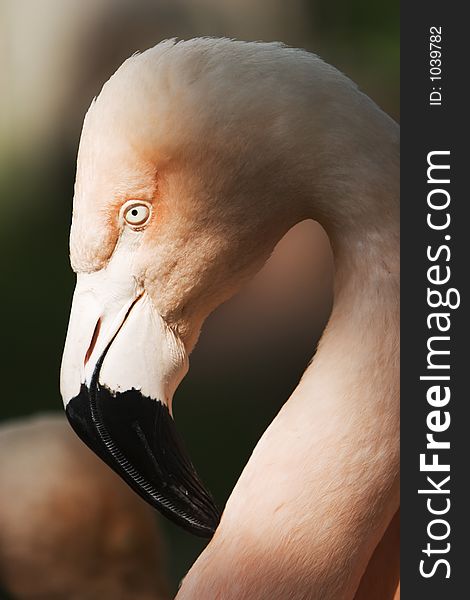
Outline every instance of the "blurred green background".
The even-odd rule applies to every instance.
[[[68,260],[68,233],[71,215],[75,161],[82,120],[92,97],[125,58],[168,37],[225,36],[251,40],[277,40],[315,52],[354,79],[383,109],[398,119],[399,20],[398,1],[344,0],[0,0],[0,224],[2,368],[2,396],[0,402],[0,421],[43,411],[61,409],[58,375],[74,281]],[[285,240],[266,270],[244,293],[219,309],[209,320],[191,360],[191,371],[176,394],[175,417],[194,461],[221,508],[260,435],[292,391],[311,356],[328,314],[331,300],[331,259],[326,238],[318,227],[304,226]],[[165,521],[163,525],[172,580],[175,586],[199,553],[204,544]]]

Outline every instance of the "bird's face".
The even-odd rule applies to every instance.
[[[97,129],[90,114],[85,124],[80,146],[70,243],[71,259],[77,278],[61,371],[61,390],[68,418],[73,428],[86,444],[131,485],[135,491],[166,515],[194,533],[205,536],[211,535],[218,523],[218,512],[211,497],[202,484],[185,452],[172,418],[172,395],[188,369],[188,355],[196,341],[203,320],[212,309],[231,294],[241,281],[267,257],[251,239],[255,218],[249,219],[244,208],[224,208],[224,201],[231,192],[225,177],[223,190],[220,181],[188,155],[184,161],[149,159],[142,150],[129,142],[129,131]]]
[[[208,60],[206,52],[184,54],[186,48],[169,42],[126,62],[105,87],[87,114],[80,142],[70,244],[71,260],[77,279],[61,372],[61,389],[68,418],[78,435],[147,501],[184,527],[199,535],[211,535],[218,523],[218,512],[187,457],[173,423],[171,404],[174,391],[188,370],[188,358],[206,316],[261,267],[282,234],[302,216],[294,213],[293,203],[281,203],[281,198],[293,190],[287,190],[282,150],[276,140],[284,137],[282,108],[277,119],[266,113],[264,98],[258,99],[256,80],[250,77],[245,89],[255,85],[252,95],[244,99],[231,94],[232,78],[220,78],[220,69],[202,69],[200,60]],[[238,61],[229,52],[226,59],[238,70]]]
[[[224,246],[208,217],[187,206],[188,176],[148,163],[143,155],[125,143],[120,146],[120,135],[99,136],[99,147],[106,146],[103,154],[90,145],[86,125],[80,148],[71,237],[71,259],[77,278],[61,371],[61,390],[69,422],[82,440],[119,474],[145,499],[169,517],[198,535],[211,536],[218,522],[218,512],[209,493],[205,490],[185,452],[173,422],[171,404],[174,391],[188,370],[188,354],[196,339],[207,308],[222,260]]]
[[[185,452],[174,425],[171,413],[171,403],[174,391],[188,369],[187,349],[178,329],[178,319],[171,323],[163,317],[158,305],[158,269],[152,270],[148,258],[153,246],[146,240],[157,234],[158,205],[149,198],[124,197],[118,204],[112,203],[106,207],[106,219],[115,224],[114,246],[108,257],[93,270],[84,271],[77,267],[77,279],[61,372],[61,389],[70,423],[85,443],[116,471],[145,499],[164,513],[196,534],[210,536],[218,523],[218,514],[210,495],[206,492]],[[76,247],[72,252],[72,260],[81,265]],[[95,236],[94,225],[90,220],[91,237]],[[83,250],[87,248],[86,242],[77,245]],[[164,264],[164,273],[170,265]]]

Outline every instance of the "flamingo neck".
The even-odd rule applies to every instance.
[[[296,389],[259,441],[228,501],[218,530],[183,582],[177,599],[209,598],[238,599],[334,598],[338,600],[351,600],[372,554],[398,506],[399,419],[398,374],[398,208],[396,143],[390,143],[391,161],[382,164],[380,186],[377,177],[380,169],[371,168],[371,177],[350,188],[351,193],[360,194],[362,205],[355,215],[347,214],[344,198],[332,196],[326,210],[313,207],[311,216],[323,222],[332,243],[336,271],[334,308],[315,357]]]

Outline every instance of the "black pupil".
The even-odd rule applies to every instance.
[[[138,210],[137,209],[133,209],[131,212],[131,213],[135,218],[138,214]]]

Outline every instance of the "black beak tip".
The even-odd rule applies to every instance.
[[[141,497],[171,520],[197,536],[209,538],[214,534],[220,519],[220,514],[210,494],[204,487],[188,457],[169,411],[163,403],[144,396],[136,389],[113,393],[108,388],[92,382],[90,389],[82,384],[79,394],[70,400],[66,407],[66,415],[73,429],[84,442],[137,492]]]

